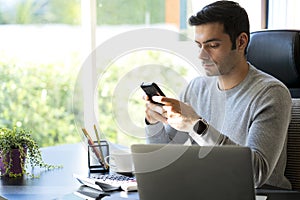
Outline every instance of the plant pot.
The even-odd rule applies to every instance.
[[[27,149],[25,147],[23,150],[25,154],[24,154],[25,156],[21,158],[20,151],[19,149],[12,149],[11,152],[10,152],[5,155],[5,160],[3,155],[3,157],[0,157],[0,164],[1,174],[4,175],[8,175],[6,174],[5,174],[7,166],[9,168],[8,173],[11,173],[21,175],[23,174],[22,165],[25,166],[25,162]],[[7,163],[11,163],[11,164],[10,168],[5,162]]]

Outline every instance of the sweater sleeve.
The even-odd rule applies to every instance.
[[[246,142],[246,146],[250,147],[252,151],[253,157],[253,162],[255,185],[257,187],[262,186],[268,180],[272,173],[283,151],[286,142],[288,125],[289,126],[291,110],[291,100],[290,96],[285,88],[276,86],[276,88],[271,88],[264,93],[263,97],[259,98],[255,104],[253,104],[253,110],[255,110],[251,125],[249,128],[248,136]],[[283,155],[285,159],[286,161],[286,155]]]
[[[193,131],[189,133],[190,137],[199,145],[202,146],[206,146],[223,145],[236,145],[236,143],[235,143],[229,139],[229,138],[221,133],[212,126],[209,126],[209,127],[206,133],[202,135],[200,135]]]
[[[145,127],[146,137],[146,142],[149,143],[168,143],[183,144],[187,142],[190,138],[190,137],[186,132],[182,132],[177,130],[166,124],[159,122],[159,123],[152,125],[148,125]]]
[[[169,143],[170,141],[170,139],[168,135],[165,130],[163,123],[159,122],[157,124],[151,125],[147,125],[145,128],[146,135],[146,139],[147,143]]]

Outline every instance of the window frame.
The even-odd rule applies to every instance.
[[[96,58],[96,28],[97,24],[96,11],[96,4],[97,6],[96,0],[91,0],[87,1],[85,0],[81,0],[81,4],[82,36],[82,55],[84,66],[81,71],[82,72],[80,81],[82,88],[83,94],[82,92],[83,98],[83,120],[84,126],[89,132],[93,132],[92,128],[94,124],[98,124],[96,118],[95,114],[97,107],[95,104],[95,99],[97,99],[97,93],[95,92],[97,87]]]

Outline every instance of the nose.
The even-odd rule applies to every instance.
[[[199,59],[203,60],[207,60],[211,58],[210,57],[206,50],[203,48],[202,47],[199,51],[199,57],[198,55]]]

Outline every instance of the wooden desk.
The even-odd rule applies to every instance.
[[[35,174],[40,172],[40,178],[36,179],[24,178],[10,179],[6,177],[0,178],[0,195],[10,200],[20,199],[41,200],[53,199],[72,200],[79,200],[82,199],[72,193],[79,189],[81,185],[73,176],[74,173],[80,174],[88,176],[89,170],[88,171],[87,151],[82,143],[78,144],[70,144],[51,147],[43,148],[41,149],[43,158],[46,163],[61,165],[65,166],[61,169],[56,169],[51,171],[47,171],[36,169],[34,170]],[[260,191],[261,195],[267,193],[268,197],[268,200],[300,200],[300,193],[290,193],[283,191],[266,191]],[[110,197],[122,197],[132,199],[139,199],[137,192],[114,192],[110,193]]]

